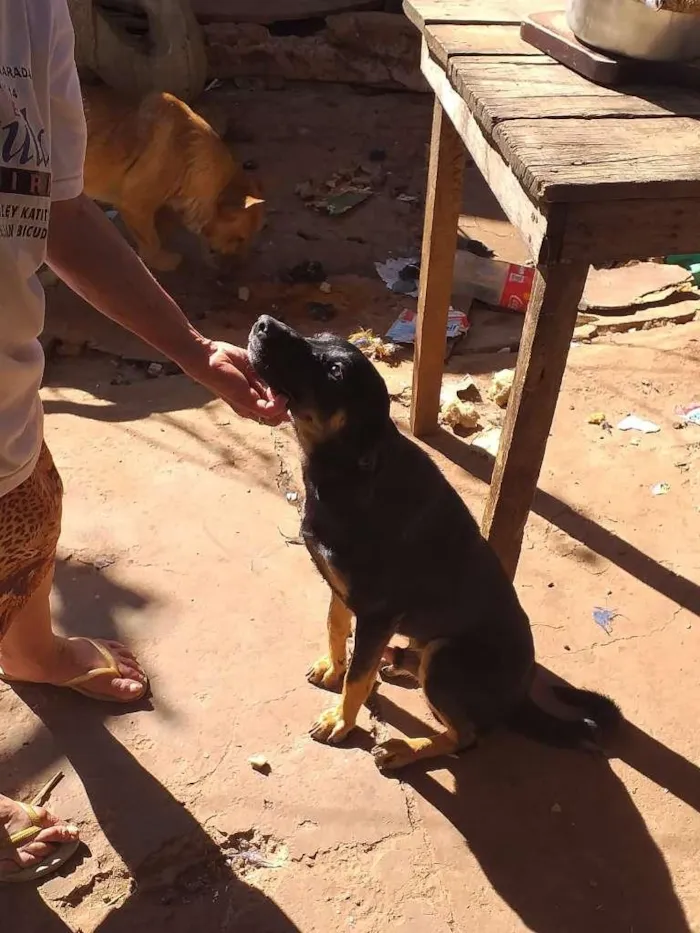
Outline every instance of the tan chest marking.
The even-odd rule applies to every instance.
[[[348,586],[347,582],[320,550],[317,545],[307,541],[307,548],[317,568],[333,592],[345,603],[348,593]]]

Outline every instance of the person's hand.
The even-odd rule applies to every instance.
[[[286,397],[274,394],[257,376],[251,365],[246,352],[241,348],[221,341],[206,341],[206,348],[202,359],[186,370],[190,376],[228,403],[233,410],[240,416],[272,425],[276,425],[288,419]]]

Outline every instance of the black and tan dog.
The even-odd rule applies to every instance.
[[[555,687],[557,697],[577,712],[577,719],[560,719],[541,709],[530,697],[536,668],[531,627],[512,584],[466,506],[429,457],[417,445],[400,434],[390,418],[388,393],[379,372],[353,345],[328,334],[308,340],[271,317],[262,316],[251,330],[248,353],[257,372],[274,390],[286,394],[304,460],[305,500],[302,535],[315,563],[333,592],[328,619],[329,651],[307,673],[311,683],[331,689],[343,688],[340,703],[323,713],[310,732],[319,741],[340,743],[355,726],[358,712],[370,693],[383,660],[414,673],[445,731],[429,738],[390,740],[373,751],[380,768],[398,768],[417,760],[473,746],[478,736],[502,724],[556,745],[573,746],[596,740],[599,731],[611,728],[621,719],[615,703],[597,694],[568,687]],[[346,651],[353,613],[356,618],[354,648],[348,668]],[[409,648],[388,647],[395,633],[409,638]]]

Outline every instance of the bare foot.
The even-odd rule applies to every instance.
[[[12,835],[31,826],[33,822],[21,805],[7,797],[0,795],[0,880],[14,872],[31,866],[41,861],[55,851],[56,844],[77,840],[79,836],[78,828],[73,825],[65,823],[42,807],[33,808],[38,816],[42,830],[23,845],[13,846],[8,843]]]
[[[54,634],[50,651],[43,653],[42,657],[28,657],[13,649],[11,631],[0,645],[0,666],[7,677],[13,680],[37,683],[45,683],[60,686],[71,680],[92,670],[106,667],[106,660],[88,639],[80,638],[70,639]],[[81,684],[81,689],[97,698],[110,699],[119,702],[134,702],[145,694],[148,682],[145,673],[131,652],[119,642],[95,639],[109,651],[119,672],[119,676],[108,674],[101,675]]]

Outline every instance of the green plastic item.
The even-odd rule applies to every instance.
[[[694,285],[700,285],[700,253],[696,254],[678,254],[665,257],[665,263],[680,266],[688,270],[693,276]]]

